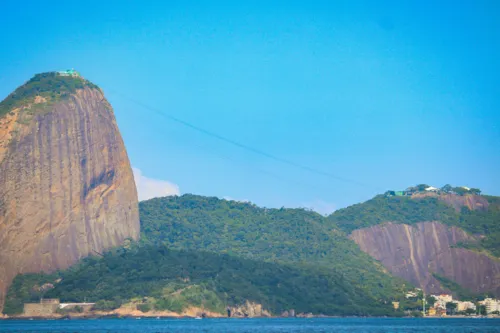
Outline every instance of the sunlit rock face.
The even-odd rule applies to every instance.
[[[422,288],[428,293],[436,293],[448,291],[431,274],[436,273],[452,280],[466,288],[478,293],[491,292],[500,297],[500,261],[493,259],[488,255],[453,246],[458,243],[470,240],[474,237],[457,227],[450,227],[438,222],[422,222],[414,225],[387,223],[353,231],[350,237],[359,245],[362,250],[378,260],[395,275],[403,278]]]
[[[35,96],[0,117],[0,309],[3,305],[6,289],[18,273],[52,271],[66,268],[85,256],[119,245],[127,238],[138,239],[140,230],[137,195],[130,163],[111,108],[100,89],[94,86],[84,86],[50,103],[42,96]]]

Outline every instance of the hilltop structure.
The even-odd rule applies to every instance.
[[[407,196],[411,196],[417,194],[433,193],[438,194],[447,194],[464,195],[468,194],[473,195],[481,195],[481,190],[474,188],[470,188],[465,186],[453,187],[450,185],[446,185],[440,188],[439,188],[425,184],[421,184],[416,186],[410,187],[403,191],[398,191],[390,190],[383,194],[387,197],[391,197],[396,196],[396,197]]]
[[[55,72],[57,73],[57,75],[65,77],[80,77],[80,75],[76,70],[72,69],[68,69],[68,70],[59,71]]]

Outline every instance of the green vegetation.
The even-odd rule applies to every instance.
[[[42,273],[37,274],[29,274],[20,276],[14,280],[9,288],[7,296],[9,300],[8,307],[4,307],[3,313],[10,315],[12,314],[21,313],[23,310],[23,304],[26,302],[38,302],[44,294],[44,292],[40,290],[39,286],[50,280]]]
[[[463,244],[459,246],[483,247],[497,254],[500,229],[500,198],[488,197],[489,209],[482,211],[456,210],[434,197],[419,198],[378,196],[364,203],[340,210],[326,218],[316,213],[301,209],[264,209],[251,204],[192,195],[158,198],[140,203],[141,229],[141,241],[106,253],[101,257],[89,257],[68,270],[49,275],[41,274],[25,274],[17,277],[8,292],[4,312],[10,314],[22,312],[23,302],[37,301],[40,297],[59,298],[66,302],[79,302],[84,300],[96,302],[96,309],[111,310],[133,301],[140,311],[165,310],[179,312],[190,306],[197,306],[215,312],[223,313],[227,305],[239,305],[248,300],[258,303],[275,314],[291,309],[300,312],[331,315],[399,315],[406,311],[420,312],[421,299],[403,299],[406,286],[398,279],[388,274],[380,264],[364,253],[345,235],[353,230],[374,225],[388,221],[411,224],[423,221],[437,221],[461,227],[470,232],[488,235],[474,244]],[[461,299],[473,299],[477,296],[447,278],[434,274],[443,286],[451,290]],[[51,282],[56,288],[43,291],[37,287]],[[399,301],[401,310],[393,312],[390,301]]]
[[[476,242],[456,245],[480,251],[485,250],[500,258],[500,197],[482,196],[489,202],[488,210],[470,210],[466,207],[462,208],[461,212],[457,212],[449,205],[435,197],[414,198],[408,197],[389,197],[378,195],[372,199],[337,211],[328,217],[330,223],[347,233],[357,229],[371,226],[386,222],[412,224],[425,221],[438,221],[448,225],[459,227],[472,234],[478,234],[487,236]]]
[[[194,306],[218,313],[224,313],[226,306],[226,304],[222,297],[215,292],[214,284],[212,281],[207,284],[196,285],[190,284],[190,285],[174,283],[163,289],[163,297],[157,300],[153,299],[151,302],[155,310],[169,310],[177,312],[181,312],[186,306]]]
[[[419,297],[415,298],[403,299],[400,303],[400,308],[405,309],[405,311],[409,311],[416,312],[422,311],[422,297],[418,298]]]
[[[331,223],[347,233],[357,229],[371,226],[386,222],[389,222],[412,224],[424,221],[440,221],[447,224],[454,224],[457,219],[458,215],[452,207],[434,197],[426,197],[418,199],[414,199],[410,197],[386,197],[382,195],[378,195],[372,199],[360,204],[356,204],[346,208],[338,210],[327,218]]]
[[[412,313],[412,316],[422,316],[423,304],[423,300],[424,296],[423,291],[419,290],[416,294],[416,296],[412,297],[406,297],[401,301],[399,305],[401,309],[405,309],[403,311]],[[435,302],[435,298],[430,295],[426,295],[425,300],[426,298],[426,307],[432,306]]]
[[[467,300],[477,301],[478,299],[478,295],[464,288],[460,285],[454,281],[447,278],[443,276],[433,273],[432,275],[440,282],[443,287],[448,289],[454,293],[458,299]]]
[[[33,102],[35,96],[40,96],[46,99],[49,104],[65,98],[78,89],[81,89],[85,87],[97,88],[97,86],[90,82],[79,77],[65,76],[59,76],[55,72],[36,74],[33,78],[18,88],[1,102],[0,103],[0,118],[17,107]]]
[[[138,310],[145,313],[146,312],[152,311],[151,310],[151,305],[146,303],[144,304],[138,304],[137,307]]]
[[[4,312],[8,314],[20,313],[24,302],[37,301],[40,295],[33,292],[33,286],[50,282],[56,287],[46,291],[43,297],[58,298],[66,302],[81,302],[85,299],[91,302],[97,302],[96,308],[107,310],[119,307],[121,304],[137,298],[143,299],[139,308],[142,312],[150,309],[180,311],[188,306],[194,305],[213,311],[223,313],[226,305],[239,305],[248,300],[261,304],[273,313],[278,314],[285,310],[294,309],[299,313],[304,312],[331,315],[396,315],[389,301],[384,302],[367,296],[362,290],[351,284],[339,274],[324,268],[306,268],[248,260],[220,254],[186,251],[174,251],[162,246],[133,246],[129,249],[122,248],[106,253],[101,257],[92,257],[85,259],[79,264],[65,271],[49,275],[39,274],[18,275],[7,295]]]
[[[435,302],[436,302],[436,298],[434,296],[430,295],[426,295],[426,305],[427,307],[431,307],[434,306]]]
[[[500,257],[500,197],[485,196],[489,204],[488,210],[483,211],[479,210],[472,211],[464,207],[461,212],[458,221],[453,225],[456,225],[471,233],[485,235],[486,237],[481,239],[476,245],[472,244],[480,250],[485,249],[497,257]]]
[[[269,209],[261,208],[249,203],[221,200],[217,198],[192,195],[177,196],[151,199],[140,203],[142,241],[146,244],[162,244],[172,249],[181,250],[207,251],[238,256],[254,260],[299,265],[320,266],[336,272],[346,280],[361,288],[368,297],[388,299],[402,288],[400,281],[386,273],[382,266],[360,250],[358,246],[342,232],[328,227],[325,218],[316,213],[300,209]]]
[[[341,231],[328,227],[326,219],[319,214],[301,209],[263,209],[251,204],[191,195],[153,199],[140,203],[142,237],[140,243],[132,243],[98,257],[87,258],[68,270],[51,275],[31,274],[18,276],[8,292],[4,312],[8,314],[19,313],[24,302],[35,301],[42,297],[59,298],[66,302],[93,301],[96,309],[111,310],[136,299],[140,311],[159,310],[181,311],[189,306],[198,306],[214,312],[223,313],[227,305],[240,305],[247,300],[262,304],[264,308],[276,314],[292,308],[296,311],[330,315],[399,315],[392,310],[391,301],[401,299],[405,289],[404,283],[386,273],[380,264],[364,253]],[[42,295],[32,286],[53,283],[55,287]]]
[[[449,315],[455,315],[456,310],[457,308],[457,304],[453,302],[447,302],[445,306],[446,306],[446,313]]]

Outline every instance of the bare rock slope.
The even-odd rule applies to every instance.
[[[13,279],[19,273],[49,271],[66,268],[85,256],[120,244],[127,238],[137,239],[140,233],[137,196],[132,172],[126,151],[115,120],[113,110],[98,87],[79,77],[59,77],[54,72],[37,75],[6,98],[0,106],[0,311],[3,305],[6,290]]]
[[[450,227],[438,222],[422,222],[414,225],[386,223],[353,231],[351,237],[360,247],[364,251],[379,261],[395,275],[403,278],[422,288],[429,293],[437,293],[446,291],[434,277],[431,273],[436,273],[452,280],[476,293],[491,292],[500,297],[500,261],[492,258],[490,256],[462,248],[454,247],[458,242],[469,241],[473,237],[458,227]]]

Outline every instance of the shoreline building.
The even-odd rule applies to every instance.
[[[488,298],[487,298],[484,300],[479,302],[480,305],[484,305],[486,309],[487,314],[498,311],[500,312],[500,301],[496,299]]]

